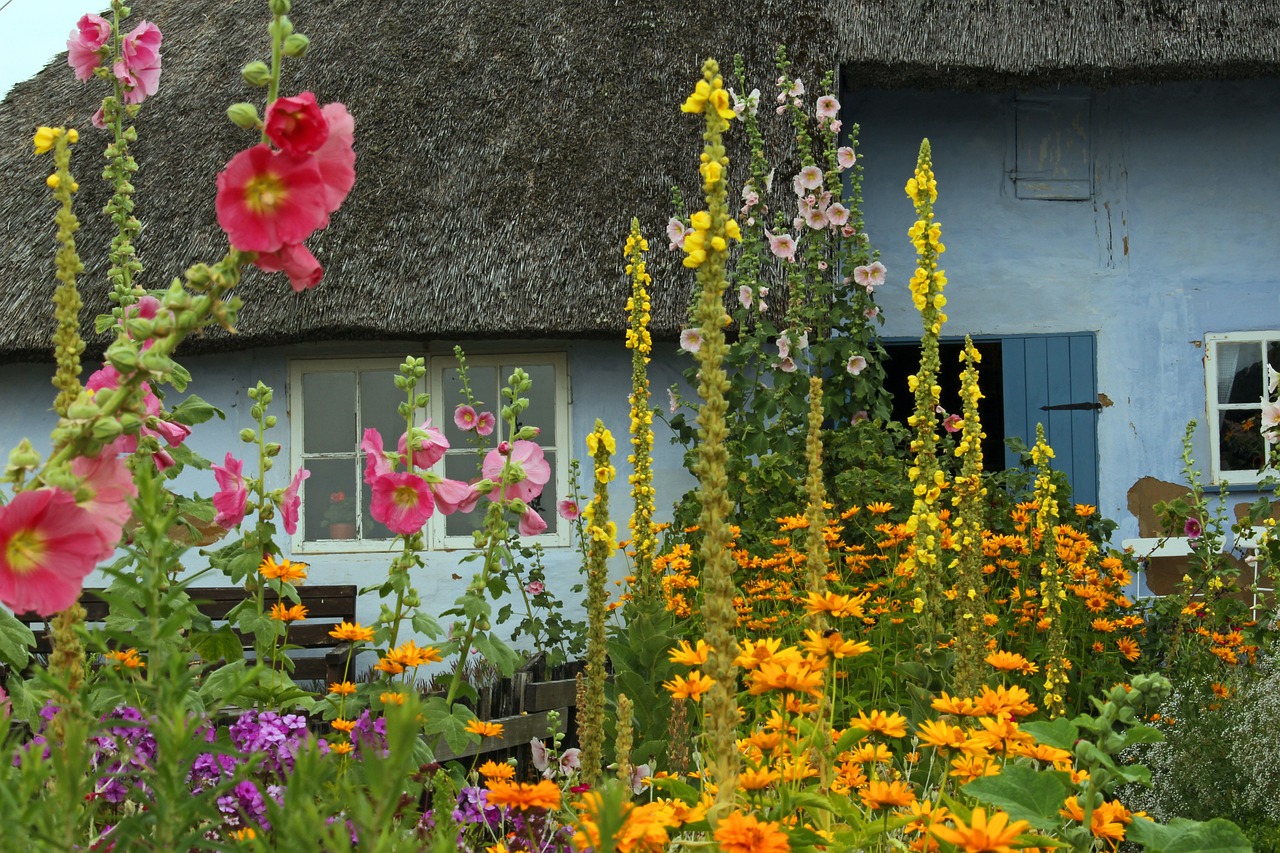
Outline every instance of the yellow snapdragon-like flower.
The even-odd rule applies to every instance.
[[[52,150],[57,139],[61,132],[61,129],[42,126],[36,130],[33,139],[34,149],[34,153],[38,155],[47,153]]]

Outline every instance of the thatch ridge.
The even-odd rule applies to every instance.
[[[767,93],[776,44],[797,46],[797,68],[808,81],[840,63],[855,86],[979,88],[1076,83],[1098,85],[1192,77],[1273,74],[1280,65],[1275,33],[1280,4],[1160,0],[1024,0],[797,0],[731,4],[471,2],[370,3],[365,0],[299,0],[292,19],[312,40],[312,55],[286,65],[285,91],[313,90],[322,102],[343,100],[356,118],[357,184],[349,200],[310,245],[327,268],[323,285],[296,297],[282,277],[250,273],[242,288],[248,304],[235,337],[210,334],[194,350],[324,339],[617,336],[625,323],[621,246],[634,214],[654,245],[654,331],[672,336],[683,324],[691,279],[666,252],[662,231],[672,184],[694,185],[699,124],[677,110],[705,55],[746,54],[755,81]],[[239,80],[239,67],[266,54],[265,0],[197,4],[178,0],[136,0],[133,20],[153,19],[166,34],[161,92],[146,104],[139,121],[137,195],[146,286],[160,288],[192,262],[217,260],[227,248],[213,211],[214,176],[232,155],[255,140],[222,117],[227,104],[262,97]],[[0,264],[14,320],[0,329],[0,355],[12,359],[47,358],[53,248],[52,204],[42,185],[49,159],[32,157],[29,136],[36,125],[69,123],[83,129],[73,168],[82,186],[76,209],[86,225],[77,238],[89,266],[82,280],[88,318],[105,307],[105,185],[99,178],[105,135],[86,129],[103,87],[77,83],[60,58],[0,104],[0,198],[5,199]]]

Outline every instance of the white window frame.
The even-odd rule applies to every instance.
[[[465,355],[468,368],[518,364],[523,367],[548,366],[554,368],[556,401],[555,412],[555,463],[552,472],[556,495],[567,496],[570,488],[569,472],[573,446],[570,428],[572,423],[570,385],[567,354],[563,352],[494,352]],[[320,372],[349,372],[363,370],[396,370],[405,361],[402,357],[354,356],[342,358],[294,358],[289,360],[290,471],[305,465],[308,459],[326,458],[326,454],[303,454],[304,404],[302,392],[304,374]],[[305,501],[297,530],[291,540],[292,552],[299,554],[378,553],[391,551],[395,539],[356,539],[352,540],[306,539]],[[425,413],[438,426],[452,420],[453,411],[445,411],[444,395],[432,393],[434,389],[443,388],[444,372],[457,366],[453,354],[427,354],[426,359],[427,374],[418,389],[432,394]],[[474,548],[474,538],[469,535],[445,536],[444,515],[436,511],[423,530],[425,548],[434,551],[464,550]],[[520,538],[522,546],[538,544],[545,548],[568,547],[573,544],[571,524],[557,518],[556,532]],[[485,400],[485,408],[499,418],[503,400]],[[483,513],[487,500],[482,497],[474,512]],[[382,436],[390,450],[398,437]],[[546,393],[545,389],[534,387],[531,394]],[[443,473],[443,461],[432,469]]]
[[[1276,475],[1275,464],[1280,453],[1276,448],[1264,441],[1263,448],[1266,455],[1266,466],[1257,470],[1228,469],[1223,467],[1221,455],[1221,438],[1220,421],[1223,411],[1257,411],[1261,418],[1261,401],[1266,391],[1267,372],[1265,368],[1268,344],[1280,344],[1280,330],[1241,332],[1205,334],[1205,379],[1206,403],[1212,482],[1219,485],[1256,485],[1267,477]],[[1255,344],[1260,348],[1264,368],[1256,397],[1252,402],[1238,403],[1219,403],[1218,373],[1219,365],[1224,357],[1217,348],[1222,344]]]

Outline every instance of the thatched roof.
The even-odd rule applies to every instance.
[[[639,215],[655,249],[654,330],[669,335],[682,326],[690,278],[666,257],[663,235],[670,185],[693,183],[698,123],[677,111],[705,55],[746,54],[757,85],[768,91],[775,45],[789,44],[806,79],[839,63],[857,86],[981,88],[1067,83],[1106,84],[1194,77],[1272,74],[1280,67],[1275,27],[1280,3],[1189,0],[758,0],[752,3],[552,3],[458,0],[422,4],[360,0],[298,0],[292,19],[312,40],[312,55],[286,64],[285,93],[311,89],[322,102],[343,100],[356,118],[357,184],[329,229],[309,242],[327,270],[323,285],[296,297],[283,277],[252,273],[242,285],[247,304],[234,340],[218,334],[194,343],[197,349],[321,339],[614,336],[624,323],[620,248],[632,215]],[[165,33],[162,87],[139,116],[137,194],[146,285],[159,288],[193,262],[217,260],[227,245],[213,217],[214,178],[230,156],[255,141],[222,116],[228,103],[262,96],[239,81],[239,67],[266,54],[265,0],[136,0],[133,20],[153,19]],[[37,124],[71,124],[83,130],[73,167],[81,182],[79,244],[89,266],[82,280],[87,317],[105,307],[103,182],[98,179],[105,136],[87,128],[103,87],[77,83],[60,58],[0,104],[0,265],[11,321],[0,328],[0,355],[14,360],[46,357],[52,275],[53,205],[42,185],[50,160],[31,156],[30,135]]]

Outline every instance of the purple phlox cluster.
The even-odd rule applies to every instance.
[[[266,831],[270,831],[270,824],[267,818],[266,795],[272,798],[279,806],[282,802],[284,788],[278,785],[267,785],[265,797],[256,783],[250,780],[245,780],[236,784],[229,793],[217,798],[217,808],[224,817],[225,827],[231,829],[238,829],[248,827],[260,827]]]
[[[229,727],[229,734],[233,745],[245,756],[261,756],[265,771],[282,777],[292,770],[295,754],[309,736],[306,718],[295,714],[282,715],[269,711],[248,711]],[[327,752],[327,744],[321,741],[321,752]]]
[[[113,804],[119,804],[127,798],[135,786],[145,792],[146,788],[139,777],[150,770],[156,756],[156,740],[139,711],[131,706],[119,707],[100,719],[105,723],[118,720],[121,725],[109,725],[101,732],[90,739],[94,752],[91,765],[99,775],[95,785],[95,794]]]
[[[373,721],[370,711],[366,708],[355,722],[350,734],[350,739],[353,745],[356,758],[361,758],[365,749],[375,750],[380,757],[385,757],[389,754],[386,736],[386,720],[384,716]]]
[[[469,786],[461,789],[457,799],[457,805],[452,814],[453,820],[464,827],[470,824],[485,824],[491,827],[496,827],[502,822],[502,810],[487,803],[487,789],[479,786]]]

